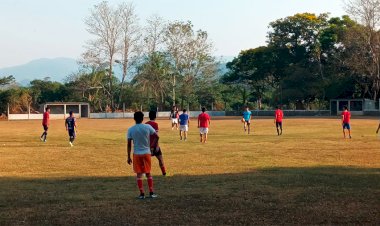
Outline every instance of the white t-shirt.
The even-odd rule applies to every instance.
[[[129,128],[127,134],[127,139],[132,139],[133,141],[133,146],[134,154],[139,155],[148,154],[152,153],[150,151],[150,135],[152,135],[156,133],[152,126],[145,124],[140,123],[142,124],[137,124]]]

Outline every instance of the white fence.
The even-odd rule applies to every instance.
[[[133,118],[134,113],[126,112],[122,113],[90,113],[90,117],[88,118],[97,119],[108,119],[129,118]],[[8,120],[42,120],[43,118],[43,114],[9,114],[8,116]],[[67,114],[50,114],[50,119],[64,119],[70,115]],[[226,116],[226,115],[225,111],[209,111],[211,112],[206,112],[211,116]],[[156,117],[163,118],[165,117],[169,118],[170,114],[170,112],[158,112]],[[196,117],[202,112],[200,111],[192,111],[187,113],[192,117]],[[145,117],[149,117],[149,112],[144,112]],[[75,117],[80,118],[79,114],[75,114]]]
[[[8,116],[8,120],[42,120],[43,118],[43,114],[9,114]],[[64,119],[70,116],[68,115],[70,114],[50,114],[50,119]],[[75,115],[75,117],[80,118],[80,116],[79,115]]]
[[[90,118],[97,119],[103,119],[107,118],[111,119],[122,118],[133,118],[134,113],[128,113],[130,112],[126,113],[90,113]],[[224,111],[211,111],[207,112],[210,116],[226,116],[226,112]],[[169,118],[170,114],[170,112],[158,112],[157,115],[158,118],[162,118],[166,117]],[[190,117],[196,117],[202,112],[200,111],[190,111],[188,113]],[[147,117],[149,116],[149,112],[144,112],[144,116]]]

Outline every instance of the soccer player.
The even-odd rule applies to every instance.
[[[275,113],[275,118],[274,122],[275,122],[278,135],[282,135],[282,125],[283,115],[283,111],[282,111],[280,106],[277,106]]]
[[[70,115],[67,119],[66,117],[65,123],[66,131],[68,131],[69,137],[69,143],[71,147],[73,147],[73,143],[75,139],[76,135],[77,127],[76,120],[74,116],[73,111],[70,111],[69,114]]]
[[[43,119],[42,124],[44,131],[41,136],[40,139],[41,141],[46,142],[48,128],[50,123],[50,108],[48,107],[47,106],[43,115]]]
[[[150,143],[151,155],[156,157],[158,159],[160,168],[162,173],[162,175],[166,176],[166,169],[164,163],[161,149],[159,146],[158,142],[156,143],[154,143],[154,139],[155,139],[154,135],[151,135],[150,138]],[[156,131],[157,135],[159,130],[158,124],[155,120],[157,116],[156,111],[150,111],[149,114],[150,121],[149,121],[145,123],[149,125]]]
[[[144,199],[145,197],[142,178],[144,174],[146,175],[149,189],[150,193],[149,198],[156,198],[157,196],[154,192],[153,183],[153,179],[151,173],[151,160],[150,141],[150,136],[153,135],[153,140],[151,140],[154,146],[156,146],[159,138],[156,132],[152,126],[141,123],[143,122],[144,114],[140,111],[134,113],[134,119],[136,124],[128,129],[127,136],[128,143],[127,144],[127,162],[129,165],[133,163],[133,168],[136,175],[136,179],[138,188],[140,192],[139,199]],[[133,162],[131,158],[131,157],[132,143],[133,141]]]
[[[249,109],[247,105],[245,108],[245,112],[244,110],[243,115],[242,121],[244,122],[244,129],[245,133],[247,130],[247,126],[248,128],[248,134],[250,134],[250,128],[251,120],[251,116],[252,112]]]
[[[200,130],[200,142],[206,143],[208,138],[208,130],[210,123],[210,116],[205,112],[206,110],[203,106],[202,111],[202,112],[198,117],[198,127]]]
[[[179,116],[180,128],[179,126],[180,132],[179,131],[180,139],[181,141],[183,138],[185,142],[187,140],[188,126],[189,128],[190,119],[186,109],[183,109],[183,113]]]
[[[342,120],[343,132],[344,138],[346,138],[345,129],[349,130],[348,131],[349,138],[351,139],[351,135],[350,120],[351,114],[348,110],[347,106],[344,106],[343,109],[344,110],[341,115],[342,115]]]
[[[177,131],[178,129],[178,118],[179,116],[178,111],[174,106],[173,109],[171,111],[169,119],[171,119],[172,126],[172,130],[173,130],[175,125],[176,129]]]

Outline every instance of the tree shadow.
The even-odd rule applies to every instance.
[[[243,173],[208,175],[176,175],[168,177],[155,176],[155,190],[160,196],[156,199],[136,200],[138,193],[134,177],[93,177],[33,179],[4,177],[0,179],[0,225],[165,225],[233,225],[334,224],[347,224],[374,225],[380,223],[380,168],[365,168],[329,167],[299,168],[266,168]]]

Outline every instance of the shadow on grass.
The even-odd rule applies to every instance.
[[[155,176],[155,186],[160,198],[154,199],[136,200],[137,189],[134,177],[96,177],[49,179],[0,178],[0,225],[160,225],[236,225],[311,224],[345,224],[374,225],[380,223],[380,169],[328,167],[318,168],[271,168],[236,174],[204,175],[197,176],[177,175],[165,178],[160,176]]]

